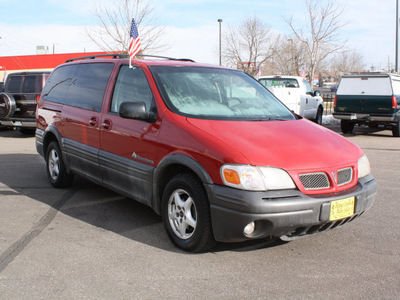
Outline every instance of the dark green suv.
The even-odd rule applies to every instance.
[[[342,77],[338,87],[333,116],[337,119],[341,119],[341,128],[343,133],[352,133],[355,124],[364,125],[374,128],[380,125],[383,125],[392,129],[393,136],[400,137],[400,76],[393,74],[378,74],[364,73],[356,75],[346,75]]]

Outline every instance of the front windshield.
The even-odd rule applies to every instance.
[[[256,81],[247,75],[239,71],[227,69],[198,67],[158,66],[149,66],[167,106],[173,111],[179,114],[194,118],[213,119],[240,120],[294,120],[295,118],[288,109]]]

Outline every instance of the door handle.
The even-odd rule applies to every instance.
[[[102,124],[102,127],[103,129],[108,131],[112,129],[112,121],[108,119],[105,119]]]
[[[97,126],[98,122],[98,118],[96,117],[92,117],[89,121],[89,125],[95,127]]]

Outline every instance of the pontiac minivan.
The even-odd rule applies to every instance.
[[[38,103],[36,141],[37,150],[44,157],[49,181],[56,188],[70,186],[74,174],[79,174],[99,184],[151,207],[156,213],[161,215],[167,233],[175,246],[188,251],[208,251],[217,241],[232,242],[275,237],[290,239],[339,227],[361,216],[373,203],[377,189],[376,181],[371,174],[368,159],[360,148],[345,138],[293,113],[253,78],[237,70],[201,64],[185,59],[154,59],[132,60],[132,68],[122,54],[112,58],[92,57],[75,59],[57,67],[50,76]]]

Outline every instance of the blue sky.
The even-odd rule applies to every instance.
[[[184,0],[147,0],[150,4],[154,6],[159,25],[166,26],[166,38],[171,44],[165,54],[175,56],[189,57],[202,62],[217,63],[218,31],[217,19],[223,19],[222,28],[232,25],[238,25],[245,17],[256,15],[265,22],[273,29],[283,34],[289,34],[290,31],[283,18],[292,16],[300,24],[304,22],[305,8],[303,0],[260,0],[256,1],[222,0],[200,0],[196,1]],[[20,55],[35,54],[36,45],[45,45],[55,49],[55,53],[67,52],[94,51],[100,50],[87,37],[84,31],[84,26],[96,26],[96,19],[92,13],[94,4],[104,2],[113,2],[104,0],[0,0],[0,4],[2,17],[0,21],[0,55]],[[342,30],[342,36],[351,48],[357,49],[363,54],[365,62],[368,66],[373,64],[377,67],[387,65],[388,61],[393,64],[394,59],[395,19],[395,0],[366,1],[362,0],[335,0],[346,8],[342,18],[347,24]]]

